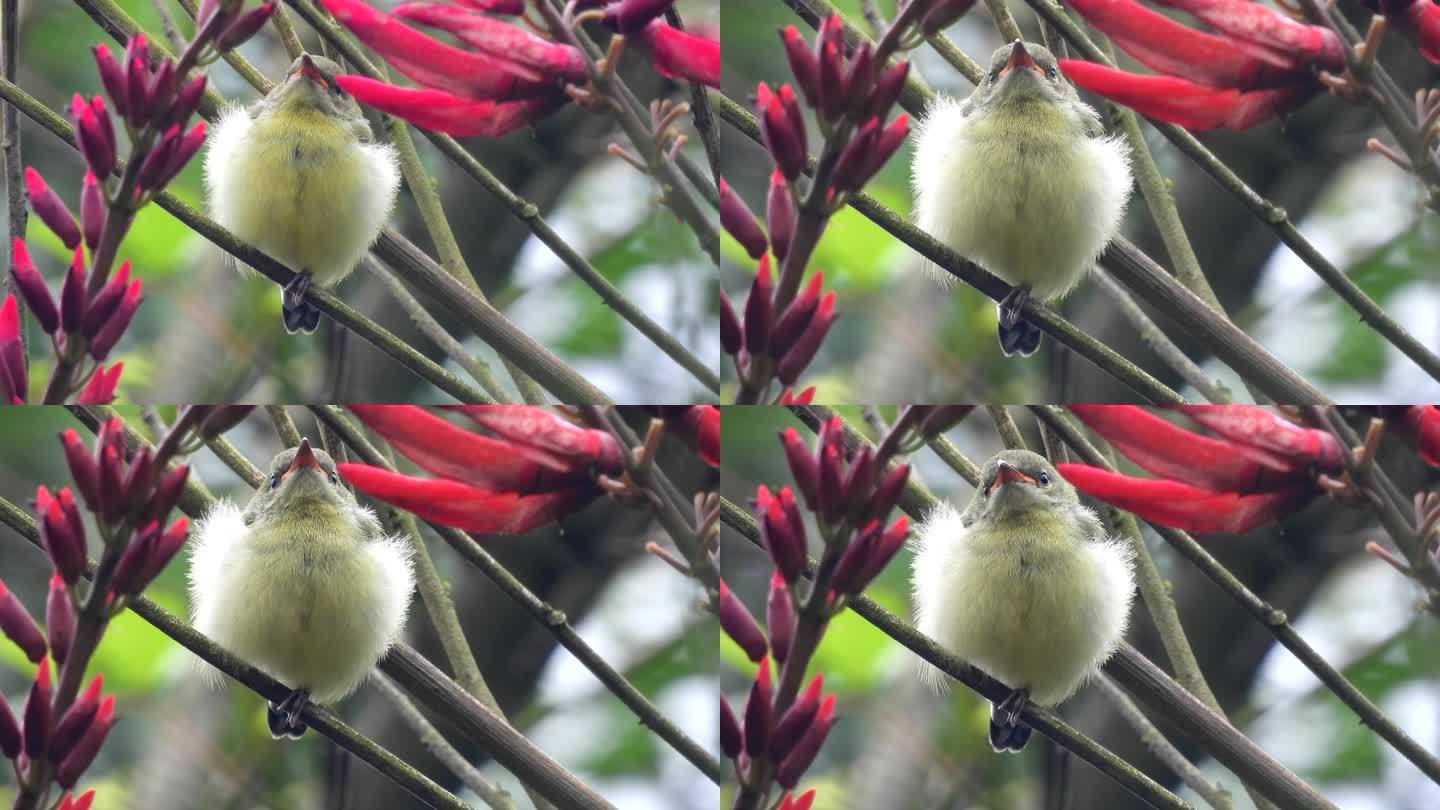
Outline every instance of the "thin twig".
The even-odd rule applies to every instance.
[[[1022,34],[1014,18],[1011,14],[1005,0],[985,0],[997,30],[1005,41],[1010,42],[1023,39]]]
[[[719,176],[720,147],[718,130],[704,85],[691,81],[689,87],[694,124],[699,135],[712,173],[711,186]],[[672,6],[665,11],[666,21],[677,30],[685,31],[685,25],[676,8]],[[695,178],[690,178],[693,183]]]
[[[288,448],[297,446],[302,439],[294,422],[283,405],[266,405],[266,409],[276,430],[277,434],[284,446]]]
[[[1003,405],[992,405],[986,406],[998,433],[1006,449],[1028,449],[1015,421]]]
[[[25,239],[28,216],[28,210],[22,175],[22,149],[17,107],[7,101],[0,112],[0,149],[3,149],[4,167],[7,189],[8,237],[5,254],[8,258],[13,239]],[[15,83],[18,64],[18,35],[19,23],[18,0],[4,0],[0,7],[0,59],[3,63],[3,79]],[[22,296],[15,294],[23,356],[27,370],[29,365],[28,313]],[[8,292],[16,292],[12,274],[4,273],[4,289]]]
[[[160,20],[162,31],[166,39],[176,51],[183,49],[185,41],[181,36],[168,6],[167,0],[152,0],[156,13]]]
[[[1124,287],[1117,282],[1105,270],[1097,270],[1092,276],[1136,329],[1142,341],[1189,385],[1197,390],[1208,401],[1214,403],[1228,403],[1232,401],[1229,391],[1219,382],[1210,378],[1196,363],[1183,353],[1175,343],[1149,316]]]

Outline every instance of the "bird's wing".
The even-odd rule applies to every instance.
[[[241,509],[227,498],[217,502],[201,519],[193,529],[189,543],[191,548],[190,565],[188,574],[191,608],[190,622],[201,633],[214,637],[219,626],[223,588],[223,579],[233,562],[233,556],[248,531]],[[198,670],[213,684],[219,684],[224,678],[218,670],[202,664]]]
[[[371,536],[364,542],[364,551],[371,560],[380,579],[377,599],[372,608],[377,634],[385,639],[384,648],[388,647],[400,639],[414,587],[414,579],[411,544],[405,537],[398,535],[387,535],[382,532]],[[374,513],[366,509],[370,519],[367,524],[374,520]]]

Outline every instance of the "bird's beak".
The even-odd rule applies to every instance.
[[[302,54],[298,73],[304,76],[323,88],[328,89],[336,89],[334,78],[328,75],[315,64],[308,54]]]
[[[320,465],[312,450],[307,438],[302,438],[295,456],[286,472],[287,476],[296,470],[302,468],[312,468],[319,469]]]
[[[1013,43],[1009,58],[1000,71],[999,75],[1001,79],[1014,68],[1026,68],[1039,74],[1043,75],[1043,70],[1033,59],[1025,48],[1021,40],[1017,39]]]
[[[995,475],[986,485],[985,493],[987,497],[996,486],[1014,482],[1024,483],[1034,486],[1039,484],[1036,480],[1026,475],[1017,468],[1004,461],[999,461]]]

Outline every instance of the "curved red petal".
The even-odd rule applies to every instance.
[[[426,520],[475,533],[520,534],[557,521],[581,508],[595,496],[595,490],[587,488],[575,488],[531,495],[483,490],[458,481],[412,477],[363,464],[343,463],[336,466],[339,474],[361,492],[411,512]]]

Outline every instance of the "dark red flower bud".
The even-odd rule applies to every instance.
[[[150,118],[162,112],[168,113],[175,96],[177,80],[175,73],[175,62],[162,56],[145,89],[146,97],[146,118]]]
[[[75,139],[89,169],[98,176],[108,176],[115,167],[115,147],[112,134],[108,144],[102,124],[96,112],[77,92],[72,98],[71,109],[71,121]]]
[[[113,123],[103,97],[95,94],[90,101],[90,107],[94,117],[102,143],[103,148],[107,151],[110,157],[112,172],[114,168],[114,157],[117,152],[117,142]],[[110,173],[106,171],[105,175],[97,174],[97,177],[106,176]]]
[[[170,183],[188,163],[204,142],[207,124],[203,121],[199,121],[189,130],[179,137],[173,149],[164,168],[160,173],[153,188],[162,188]]]
[[[148,79],[150,60],[150,53],[147,39],[144,34],[136,34],[127,39],[127,45],[122,62],[127,67],[132,60],[138,60],[142,65],[144,74]]]
[[[818,65],[817,80],[817,114],[826,121],[833,121],[847,108],[849,100],[844,96],[845,48],[843,36],[844,24],[839,15],[832,15],[821,22],[816,38],[816,56]]]
[[[673,5],[674,0],[618,0],[606,6],[604,22],[609,26],[622,34],[632,34],[641,30]]]
[[[76,431],[72,428],[61,433],[59,437],[63,446],[67,464],[75,485],[88,509],[97,509],[96,488],[96,476],[97,472],[94,459]]]
[[[128,119],[131,126],[136,129],[144,127],[148,123],[150,110],[147,86],[150,75],[148,59],[142,60],[137,57],[126,57],[126,80]]]
[[[7,700],[4,695],[0,692],[0,753],[7,759],[15,759],[20,753],[23,743],[22,731],[19,723],[10,709]]]
[[[138,577],[139,586],[136,592],[143,591],[159,575],[175,556],[188,537],[188,518],[183,516],[178,518],[160,534],[146,558],[145,564]]]
[[[785,756],[776,772],[775,781],[787,789],[793,789],[801,777],[813,762],[820,748],[834,723],[834,711],[835,695],[825,695],[809,728],[790,752]]]
[[[42,486],[37,488],[36,505],[37,519],[40,537],[54,568],[66,583],[74,583],[79,577],[85,565],[85,542],[82,523],[78,520],[78,511],[74,511],[74,499],[68,488],[61,488],[58,499],[52,499],[46,489]],[[73,511],[75,517],[73,521],[69,513]]]
[[[835,301],[835,292],[829,292],[822,298],[815,315],[806,329],[789,349],[781,359],[776,370],[776,375],[785,385],[793,385],[800,375],[813,359],[835,319],[834,305]]]
[[[819,472],[817,489],[818,513],[828,523],[834,521],[845,509],[843,481],[844,471],[844,462],[839,448],[835,445],[823,442],[820,448],[820,457],[817,464]]]
[[[761,507],[759,517],[761,540],[777,569],[786,582],[795,582],[805,565],[806,545],[803,524],[797,526],[785,504],[794,504],[793,491],[788,487],[782,487],[778,498],[770,499],[768,491],[762,486],[757,489],[757,507]]]
[[[142,581],[144,572],[150,565],[151,558],[155,555],[161,534],[159,523],[152,521],[138,531],[121,555],[116,567],[110,584],[111,592],[118,596],[138,594],[148,582]]]
[[[105,523],[115,523],[123,513],[125,507],[123,482],[125,468],[121,453],[113,446],[105,446],[102,450],[101,460],[98,464],[97,495],[101,507],[97,515]]]
[[[743,329],[738,316],[735,312],[727,297],[722,290],[719,294],[720,302],[720,335],[722,352],[731,355],[738,355],[744,347]]]
[[[779,32],[787,60],[796,83],[800,88],[808,106],[816,107],[818,97],[817,93],[818,67],[815,54],[810,48],[793,25],[788,25]]]
[[[39,325],[48,334],[53,334],[59,326],[60,319],[54,300],[50,294],[43,278],[33,263],[24,242],[16,237],[12,242],[12,260],[11,271],[15,286]]]
[[[898,464],[888,470],[875,487],[864,513],[864,518],[883,520],[896,503],[907,482],[910,469],[909,464]]]
[[[765,755],[770,735],[773,711],[772,702],[773,691],[769,668],[769,658],[762,658],[746,704],[744,728],[745,751],[753,760]]]
[[[790,593],[786,582],[777,570],[772,576],[767,600],[766,627],[769,635],[772,654],[780,665],[785,662],[795,632],[796,618]]]
[[[789,707],[776,725],[772,735],[769,752],[772,759],[781,760],[785,757],[811,725],[818,711],[823,687],[823,674],[816,673],[806,688]]]
[[[858,117],[861,121],[876,118],[884,120],[905,87],[910,66],[908,61],[901,61],[891,65],[883,71],[876,81]]]
[[[864,590],[885,568],[905,543],[908,533],[908,517],[902,515],[880,534],[873,547],[866,556],[857,574],[853,592],[858,593]]]
[[[157,142],[145,158],[137,178],[137,188],[143,191],[157,189],[163,186],[171,163],[180,145],[183,136],[178,125],[171,125]]]
[[[720,740],[722,753],[726,758],[733,759],[739,756],[743,749],[742,733],[739,721],[725,697],[721,693],[720,698]],[[3,724],[3,717],[0,717],[0,724]]]
[[[847,101],[847,109],[852,118],[857,119],[867,103],[873,83],[872,71],[873,55],[871,46],[867,43],[859,46],[852,55],[850,63],[844,77],[843,93]]]
[[[87,309],[86,298],[86,282],[87,270],[83,247],[77,244],[62,287],[60,302],[61,328],[68,333],[80,332]]]
[[[16,297],[10,293],[0,303],[0,404],[23,404],[27,395],[28,385],[27,365],[20,332],[19,312]]]
[[[147,501],[151,493],[154,458],[154,451],[149,447],[142,447],[131,456],[121,483],[123,497],[128,510],[131,505]]]
[[[720,583],[718,605],[717,603],[718,617],[722,628],[741,648],[752,661],[761,661],[766,655],[767,641],[757,622],[739,599],[729,589],[722,579]]]
[[[804,498],[807,508],[814,510],[818,507],[817,493],[818,473],[815,457],[794,428],[787,428],[779,435],[793,479]]]
[[[856,533],[842,553],[833,570],[830,587],[832,593],[839,595],[857,593],[860,589],[860,574],[878,543],[881,532],[879,520],[872,520]]]
[[[770,92],[763,82],[757,88],[757,112],[760,119],[762,139],[776,166],[786,179],[792,180],[799,176],[805,167],[807,152],[803,129],[797,131],[794,119],[779,96]],[[774,238],[772,225],[772,243]]]
[[[74,216],[61,200],[33,167],[26,167],[25,172],[25,184],[27,197],[34,212],[41,220],[62,242],[68,250],[76,248],[81,243],[81,232]]]
[[[55,781],[67,790],[73,788],[80,777],[93,761],[115,721],[114,714],[114,695],[109,695],[104,698],[96,715],[89,728],[57,768],[55,775]]]
[[[216,40],[215,47],[217,51],[224,52],[237,47],[247,41],[267,23],[275,10],[275,2],[266,2],[242,14],[235,20],[229,24]]]
[[[208,82],[204,75],[198,75],[180,86],[169,114],[163,122],[166,127],[173,125],[183,126],[196,111],[205,91]]]
[[[125,72],[106,46],[102,43],[95,46],[92,50],[103,86],[118,114],[125,118],[128,109],[127,100],[127,89]]]
[[[768,255],[762,256],[746,303],[744,321],[744,344],[752,355],[763,352],[767,347],[773,319],[773,283]]]
[[[0,580],[0,631],[20,648],[32,663],[40,662],[44,659],[47,648],[45,638],[33,619],[12,592],[11,593]]]
[[[107,212],[103,191],[92,172],[87,170],[82,184],[81,205],[81,221],[85,245],[93,252],[102,232]]]
[[[928,412],[921,420],[917,428],[921,436],[927,440],[937,437],[948,431],[961,421],[974,409],[974,405],[953,404],[938,406],[912,406],[926,408]]]
[[[777,169],[772,173],[767,195],[766,221],[770,236],[771,248],[777,260],[783,262],[787,255],[794,230],[796,213],[790,187],[781,171]]]
[[[909,118],[907,114],[901,113],[889,124],[879,131],[870,149],[865,153],[866,159],[860,170],[862,186],[875,176],[901,146],[909,133]]]
[[[89,346],[89,353],[98,361],[103,361],[128,327],[141,302],[142,282],[137,278],[130,281],[113,313],[100,328]]]
[[[1235,492],[1217,492],[1170,480],[1134,478],[1083,464],[1060,464],[1057,470],[1081,492],[1131,512],[1150,522],[1199,533],[1216,532],[1241,533],[1272,523],[1298,510],[1316,494],[1312,485],[1294,486],[1264,493],[1243,495]]]
[[[942,31],[960,19],[974,4],[975,0],[938,0],[922,17],[919,24],[920,32],[927,38]]]
[[[832,179],[832,186],[836,192],[859,190],[869,178],[863,171],[870,160],[870,154],[875,147],[880,126],[879,119],[873,118],[861,125],[853,137],[845,147],[836,163]]]
[[[185,488],[189,470],[188,465],[179,465],[171,469],[162,476],[157,484],[142,517],[147,521],[153,520],[162,522],[178,501]]]
[[[123,262],[101,290],[91,301],[81,331],[84,336],[93,339],[94,335],[109,321],[119,305],[129,284],[131,265],[128,260]]]
[[[51,702],[52,688],[49,667],[49,659],[42,656],[39,662],[39,668],[23,710],[23,727],[24,751],[31,761],[41,760],[45,757],[51,730],[52,715]]]
[[[718,179],[720,220],[722,227],[744,247],[748,255],[753,259],[759,259],[767,249],[767,239],[759,223],[749,209],[723,178]]]
[[[867,505],[874,486],[875,466],[874,451],[868,446],[859,449],[851,459],[843,482],[845,502],[850,505],[849,512],[856,513]]]
[[[67,710],[56,726],[50,742],[49,755],[52,762],[62,761],[90,726],[99,709],[103,684],[103,675],[96,674],[87,688]]]
[[[1416,44],[1423,56],[1433,63],[1440,63],[1440,7],[1429,0],[1401,0],[1392,4],[1401,7],[1386,13],[1391,25]]]
[[[222,435],[240,424],[254,409],[254,405],[225,405],[213,407],[210,411],[201,421],[197,429],[197,434],[208,440]]]
[[[57,666],[63,666],[74,637],[76,617],[69,592],[63,579],[57,573],[52,575],[47,600],[46,627],[51,655],[56,661]]]

